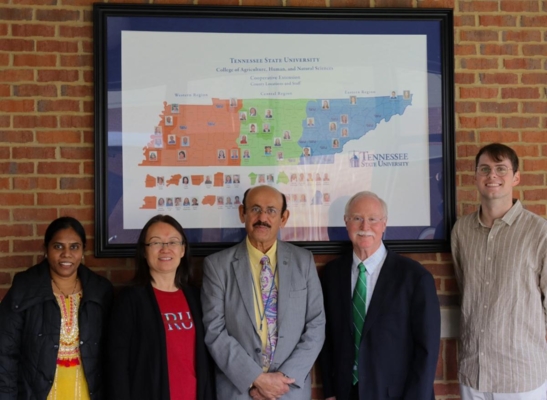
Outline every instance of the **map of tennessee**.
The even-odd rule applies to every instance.
[[[139,166],[281,166],[316,163],[332,163],[334,154],[341,153],[345,143],[362,137],[375,128],[384,119],[387,123],[394,115],[402,115],[412,103],[412,95],[408,94],[404,96],[356,97],[351,101],[347,99],[238,99],[213,99],[211,105],[188,105],[164,103],[163,113],[159,115],[158,125],[151,127],[151,140],[143,149],[143,159]]]

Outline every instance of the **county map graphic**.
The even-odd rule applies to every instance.
[[[334,162],[335,155],[341,153],[346,142],[360,138],[376,128],[381,121],[389,122],[394,115],[402,115],[412,103],[412,94],[406,89],[401,96],[392,92],[391,96],[335,98],[331,99],[213,99],[210,105],[171,104],[164,102],[158,125],[152,126],[150,140],[143,149],[143,159],[139,166],[218,167],[220,172],[226,166],[254,167],[265,166],[280,167],[307,164],[329,164]],[[184,184],[199,185],[208,183],[203,175],[192,175],[188,182],[182,182],[182,175],[177,173],[166,179],[166,186]],[[144,198],[143,208],[155,207],[156,197]],[[147,175],[145,187],[155,187],[158,181],[155,177]],[[221,173],[214,176],[213,186],[222,186],[224,181]],[[289,177],[282,171],[277,178],[277,183],[289,183]],[[255,184],[258,175],[250,171],[251,184]]]

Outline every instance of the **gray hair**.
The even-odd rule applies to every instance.
[[[346,204],[344,216],[346,217],[348,216],[350,207],[353,202],[359,199],[367,197],[369,198],[373,198],[377,200],[381,203],[384,213],[384,218],[386,218],[387,220],[388,214],[388,210],[387,203],[377,195],[374,193],[370,191],[362,191],[357,193],[350,198]]]

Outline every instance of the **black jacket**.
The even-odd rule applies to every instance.
[[[12,286],[0,304],[0,400],[29,399],[46,399],[54,381],[60,337],[61,312],[52,290],[48,261],[43,262],[15,275]],[[85,266],[80,265],[77,272],[83,289],[83,297],[80,304],[79,317],[80,352],[84,371],[92,400],[98,400],[104,397],[103,387],[102,366],[104,334],[112,299],[112,286],[108,280],[94,273]]]
[[[112,311],[108,342],[108,392],[111,400],[170,400],[170,395],[165,328],[151,284],[145,286],[133,286],[123,289],[115,300]],[[212,363],[204,343],[204,332],[199,289],[185,285],[183,289],[195,326],[196,342],[195,342],[197,389],[197,400],[213,400],[215,391]]]

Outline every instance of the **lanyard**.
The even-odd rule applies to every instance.
[[[263,323],[264,317],[265,319],[266,309],[266,304],[268,304],[269,303],[273,288],[275,285],[275,280],[277,272],[277,267],[273,272],[273,281],[269,291],[267,299],[265,304],[263,304],[263,312],[260,311],[260,305],[255,287],[254,283],[253,284],[253,291],[255,299],[255,303],[258,311],[259,312],[260,322],[260,331],[262,331]],[[260,282],[260,276],[259,278],[259,284]],[[251,272],[251,276],[252,278],[252,274]],[[254,282],[254,278],[253,281]]]

